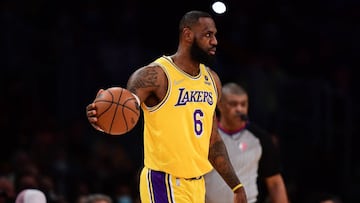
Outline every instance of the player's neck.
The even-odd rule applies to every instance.
[[[171,56],[172,61],[175,64],[182,70],[190,75],[195,76],[196,76],[199,74],[200,70],[199,65],[201,64],[191,59],[191,56],[180,52],[178,52]]]

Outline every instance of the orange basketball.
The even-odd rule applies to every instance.
[[[126,133],[133,129],[137,123],[139,119],[140,115],[140,108],[137,100],[133,94],[125,88],[117,87],[112,87],[105,90],[98,95],[97,96],[94,101],[96,107],[98,120],[96,124],[106,133],[112,135],[121,135]]]

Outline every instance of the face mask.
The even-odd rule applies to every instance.
[[[117,203],[132,203],[132,200],[130,196],[124,195],[117,198]]]

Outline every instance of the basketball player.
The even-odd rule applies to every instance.
[[[222,89],[222,97],[218,105],[220,116],[218,124],[220,134],[226,146],[231,161],[238,177],[242,180],[249,203],[258,202],[258,187],[257,182],[258,178],[265,183],[271,203],[288,203],[288,199],[286,190],[282,176],[280,172],[280,163],[277,150],[272,141],[270,136],[263,131],[252,124],[247,120],[249,102],[247,93],[242,87],[234,83],[226,83]],[[215,170],[205,175],[206,189],[206,203],[227,203],[231,202],[232,194],[219,174]]]
[[[134,93],[139,98],[144,115],[144,165],[140,177],[140,197],[142,203],[157,202],[196,203],[205,202],[205,182],[203,176],[214,168],[219,172],[228,186],[233,192],[233,201],[239,203],[247,203],[244,188],[236,175],[229,160],[225,146],[217,130],[215,108],[221,93],[221,83],[217,74],[204,64],[210,65],[215,56],[217,43],[216,35],[217,31],[214,20],[208,13],[199,11],[190,11],[184,15],[179,24],[179,42],[177,52],[170,56],[162,56],[150,64],[135,71],[128,80],[127,89]],[[96,110],[94,104],[88,104],[87,109],[88,120],[100,130],[96,125]]]

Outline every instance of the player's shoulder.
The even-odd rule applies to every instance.
[[[218,77],[218,75],[215,70],[208,66],[205,66],[206,69],[214,76]]]
[[[207,66],[205,66],[205,67],[211,75],[215,82],[216,87],[218,94],[220,100],[221,95],[222,83],[219,76],[218,75],[214,70]]]
[[[160,65],[157,63],[152,62],[152,63],[146,65],[139,68],[135,71],[135,73],[140,74],[146,76],[146,75],[149,76],[153,76],[151,75],[156,74],[164,72]]]
[[[158,85],[163,83],[166,78],[165,74],[163,70],[160,66],[161,65],[152,62],[135,70],[129,79],[128,84],[135,84],[139,85],[141,84],[147,86],[151,86],[153,85],[158,86]]]

